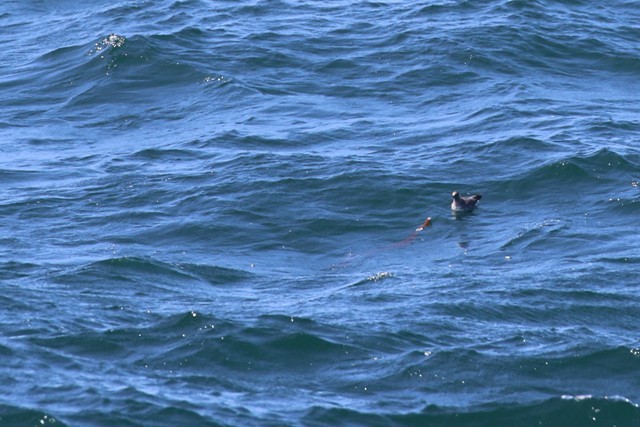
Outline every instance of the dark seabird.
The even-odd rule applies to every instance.
[[[465,212],[472,212],[478,202],[481,198],[481,195],[474,195],[466,197],[461,197],[457,191],[452,193],[453,200],[451,206],[452,211]]]

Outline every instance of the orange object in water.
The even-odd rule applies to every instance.
[[[427,217],[427,218],[423,224],[417,229],[415,230],[417,231],[421,231],[426,227],[431,226],[431,217]]]

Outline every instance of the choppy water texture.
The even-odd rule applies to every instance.
[[[640,426],[640,238],[637,230],[640,214],[640,9],[636,2],[523,1],[366,2],[206,1],[6,1],[0,5],[0,362],[0,426],[352,425],[489,426]],[[453,217],[448,205],[453,190],[484,195],[473,214]],[[428,215],[433,226],[415,232]]]

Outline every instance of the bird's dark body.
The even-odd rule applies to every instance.
[[[453,200],[451,206],[451,210],[459,212],[469,212],[473,211],[482,196],[478,194],[466,197],[460,196],[457,191],[452,193]]]

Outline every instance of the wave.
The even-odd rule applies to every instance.
[[[615,426],[631,427],[640,423],[640,410],[636,404],[622,397],[567,396],[554,398],[539,402],[527,404],[509,403],[489,405],[464,409],[441,407],[433,405],[427,406],[422,412],[401,414],[370,412],[363,412],[351,409],[316,407],[309,411],[304,418],[305,425],[314,426],[337,424],[362,425],[379,425],[402,426],[429,425],[476,427],[491,427],[499,425],[535,426],[566,427],[590,425],[597,426]]]
[[[133,375],[135,385],[123,390],[119,382],[114,395],[111,382],[93,385],[91,395],[108,393],[113,407],[126,407],[121,419],[129,419],[132,403],[155,420],[159,406],[171,411],[175,422],[199,415],[202,423],[212,421],[208,414],[226,412],[226,417],[237,420],[240,415],[234,411],[252,412],[265,396],[302,388],[312,396],[297,396],[296,408],[309,408],[300,421],[306,425],[326,424],[338,416],[357,425],[431,423],[477,420],[478,425],[502,425],[506,419],[541,420],[560,425],[563,411],[571,411],[578,420],[588,412],[575,402],[585,399],[603,421],[634,422],[638,414],[637,406],[623,399],[604,398],[554,398],[535,403],[542,396],[576,393],[582,389],[596,389],[604,393],[616,390],[619,395],[634,395],[633,382],[628,376],[636,365],[640,351],[636,346],[596,349],[574,347],[534,354],[539,347],[534,337],[532,347],[514,355],[514,347],[521,347],[525,337],[516,336],[500,350],[498,343],[473,350],[456,347],[457,337],[443,335],[443,326],[434,323],[432,332],[419,333],[408,330],[389,332],[384,324],[375,328],[347,330],[344,326],[323,324],[309,318],[280,315],[262,315],[249,322],[227,319],[200,311],[184,311],[175,313],[152,313],[128,320],[128,325],[90,329],[84,319],[81,331],[69,333],[68,328],[45,336],[27,338],[43,361],[58,366],[90,366],[94,363],[109,363],[122,374]],[[190,397],[188,405],[178,405],[166,395],[146,394],[156,389],[155,380],[176,384],[175,394],[200,390],[205,394]],[[107,411],[82,411],[64,416],[62,420],[101,419]],[[290,422],[300,414],[289,409],[275,411]],[[243,395],[242,399],[226,401],[224,393]],[[597,368],[598,376],[585,377],[584,372]],[[389,400],[389,407],[378,407],[375,401]],[[316,407],[318,401],[335,403]],[[425,401],[433,402],[419,412]],[[136,378],[143,370],[146,379]],[[377,396],[373,401],[367,388]],[[181,390],[187,382],[189,391]],[[445,403],[459,400],[459,405]],[[274,417],[268,410],[265,416]]]
[[[31,409],[20,406],[16,406],[4,404],[0,404],[0,425],[7,427],[35,426],[46,425],[53,425],[63,427],[68,426],[61,419],[51,415],[50,412],[41,411],[37,409]]]
[[[224,426],[213,419],[204,415],[193,409],[184,407],[171,401],[159,404],[150,403],[147,398],[121,398],[127,403],[116,413],[96,409],[89,404],[90,408],[63,417],[72,425],[84,425],[103,426],[114,425],[134,427],[190,425],[208,427],[220,427]],[[222,412],[221,416],[230,417],[229,413]],[[243,413],[237,413],[235,417],[242,418]],[[135,410],[130,409],[135,406]]]
[[[516,236],[511,238],[499,248],[503,250],[511,249],[514,247],[522,248],[535,247],[539,245],[543,247],[547,243],[548,239],[552,238],[557,234],[561,233],[569,228],[567,225],[560,220],[556,219],[549,220],[545,220],[530,226],[526,229],[518,232]]]
[[[243,379],[247,375],[254,375],[260,372],[270,375],[280,372],[302,369],[306,371],[305,376],[340,359],[355,357],[360,352],[357,348],[331,338],[336,332],[308,320],[282,316],[262,316],[254,326],[242,326],[235,324],[225,323],[220,326],[201,329],[195,341],[201,343],[195,347],[189,342],[175,348],[169,353],[163,355],[158,359],[164,361],[170,360],[181,361],[181,366],[199,373],[202,366],[214,365],[227,370],[226,375],[242,375]],[[145,363],[155,362],[153,358],[148,358]]]
[[[184,279],[190,278],[190,276],[182,272],[177,268],[170,264],[165,263],[156,260],[138,257],[119,257],[117,258],[110,258],[90,263],[59,274],[56,279],[60,282],[71,282],[81,279],[85,281],[89,279],[94,279],[91,281],[126,283],[137,282],[141,276],[146,277],[154,276],[157,277]]]
[[[183,31],[170,36],[156,35],[129,35],[110,34],[88,43],[56,48],[42,55],[31,63],[16,70],[1,82],[0,86],[14,89],[16,95],[8,101],[12,110],[23,112],[30,109],[32,117],[42,117],[48,114],[55,114],[78,125],[91,127],[134,128],[143,122],[155,119],[174,120],[182,119],[193,113],[203,93],[226,87],[230,80],[208,69],[205,64],[190,60],[188,45],[184,45],[185,38],[197,37],[197,31]],[[184,93],[190,94],[191,102],[184,102]]]
[[[32,263],[27,263],[15,261],[7,261],[0,263],[0,276],[3,280],[16,279],[28,277],[38,270],[40,267],[39,265]]]
[[[612,185],[618,188],[629,185],[640,166],[640,163],[635,155],[622,155],[606,148],[602,148],[591,154],[571,156],[559,160],[555,160],[529,170],[523,175],[517,176],[499,183],[495,186],[495,191],[531,197],[534,193],[542,196],[549,194],[555,197],[571,188],[572,198],[579,192],[596,195],[611,192]]]
[[[54,276],[54,282],[69,284],[82,284],[88,289],[89,285],[105,291],[115,286],[120,287],[133,283],[137,285],[140,292],[149,292],[149,288],[161,288],[171,292],[188,292],[194,284],[219,285],[226,285],[245,281],[254,276],[250,272],[230,268],[203,264],[181,263],[167,263],[156,259],[140,257],[116,257],[93,262],[77,267],[65,268]]]

